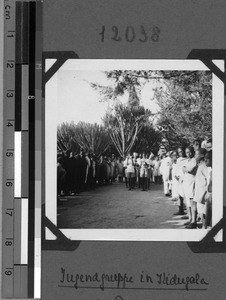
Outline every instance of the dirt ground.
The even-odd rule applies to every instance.
[[[114,183],[110,185],[98,187],[94,190],[86,191],[76,196],[61,197],[60,200],[57,211],[57,226],[60,228],[97,228],[104,229],[113,228],[117,229],[129,228],[140,229],[153,228],[160,229],[177,228],[175,229],[184,228],[185,220],[181,220],[181,216],[174,216],[174,213],[178,211],[178,207],[170,198],[165,196],[163,192],[163,185],[157,185],[152,182],[149,191],[141,191],[141,189],[137,189],[130,191],[127,189],[123,183]]]

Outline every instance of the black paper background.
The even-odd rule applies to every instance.
[[[225,27],[226,23],[225,15],[226,9],[226,2],[218,0],[151,0],[147,1],[139,0],[44,0],[43,14],[43,48],[44,52],[53,51],[74,51],[82,59],[104,59],[108,58],[129,59],[186,59],[193,49],[226,49]],[[42,251],[42,299],[47,300],[55,299],[96,300],[133,300],[137,299],[148,300],[154,299],[159,300],[170,299],[174,300],[189,299],[195,300],[210,299],[221,300],[225,299],[225,279],[226,255],[222,253],[193,253],[187,243],[181,242],[81,242],[78,248],[74,251]],[[171,291],[113,290],[95,290],[67,288],[59,288],[58,284],[61,277],[61,268],[65,268],[70,273],[127,273],[137,278],[142,271],[152,274],[163,272],[185,276],[192,275],[198,273],[209,282],[208,291]],[[106,36],[105,42],[101,42],[100,33],[102,25],[105,25],[109,33],[112,26],[116,26],[123,32],[127,26],[132,26],[138,30],[140,25],[150,28],[157,25],[160,29],[160,38],[158,42],[149,41],[143,44],[137,40],[131,43],[125,41],[117,42],[112,40],[110,35]]]

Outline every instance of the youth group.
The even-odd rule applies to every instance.
[[[144,191],[150,187],[150,182],[152,178],[157,185],[163,183],[164,187],[164,193],[166,197],[172,197],[172,201],[178,202],[179,210],[175,215],[181,215],[183,219],[187,219],[184,225],[186,229],[203,228],[211,227],[212,215],[212,138],[202,142],[195,140],[192,145],[184,149],[180,147],[175,151],[170,151],[166,152],[166,148],[162,146],[157,156],[151,154],[148,158],[145,154],[141,155],[134,154],[128,156],[124,162],[125,178],[126,186],[131,190],[137,186]]]
[[[181,147],[174,151],[166,151],[166,147],[162,145],[159,150],[157,156],[152,153],[150,155],[134,153],[128,155],[124,160],[121,158],[116,158],[114,154],[110,157],[102,156],[97,160],[95,155],[83,152],[75,155],[69,150],[57,154],[57,184],[58,204],[60,203],[59,197],[63,195],[77,195],[85,189],[94,189],[97,185],[101,186],[111,184],[117,180],[120,184],[124,182],[129,191],[139,188],[143,191],[149,190],[151,181],[157,184],[163,184],[165,197],[170,197],[179,206],[179,210],[175,215],[181,216],[182,219],[187,219],[184,227],[188,229],[201,228],[207,228],[211,226],[212,212],[212,138],[202,142],[195,140],[192,145],[184,149]]]

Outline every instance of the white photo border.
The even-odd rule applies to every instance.
[[[57,79],[57,71],[45,85],[45,215],[56,227],[57,225],[57,146],[57,96],[58,92]],[[71,240],[80,240],[125,241],[172,241],[195,242],[201,241],[207,234],[209,230],[201,229],[122,229],[63,229],[59,228],[64,235]],[[212,121],[213,137],[213,199],[212,218],[212,227],[218,223],[223,216],[223,171],[224,149],[224,83],[212,72],[212,103],[213,117]],[[170,60],[166,59],[162,60],[147,60],[139,59],[127,60],[119,59],[115,60],[103,59],[94,60],[82,59],[68,59],[60,69],[61,70],[140,70],[185,71],[212,71],[199,60],[190,59]],[[220,70],[224,71],[224,60],[213,60],[213,62]],[[222,242],[223,238],[223,233],[221,229],[215,237],[215,242]],[[55,61],[55,59],[45,59],[46,70],[48,70]],[[46,240],[53,240],[57,238],[46,228]]]

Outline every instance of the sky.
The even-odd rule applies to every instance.
[[[57,73],[57,81],[58,97],[57,102],[58,118],[58,124],[65,122],[71,122],[72,120],[75,124],[81,121],[91,123],[96,123],[101,124],[101,119],[104,115],[109,104],[105,102],[100,102],[100,97],[99,92],[93,89],[90,85],[91,81],[106,86],[111,85],[111,81],[107,79],[103,71],[93,70],[59,70]],[[140,104],[154,112],[157,110],[157,106],[151,98],[153,97],[153,83],[148,83],[142,89],[141,93]],[[125,96],[120,98],[122,102],[126,102],[128,99],[128,93]]]
[[[209,69],[199,60],[112,60],[94,60],[68,59],[53,76],[46,85],[46,96],[49,100],[50,108],[56,112],[55,116],[51,115],[52,119],[56,119],[58,125],[64,122],[72,122],[77,123],[80,121],[92,123],[97,123],[101,124],[101,119],[105,114],[108,104],[100,102],[100,94],[90,86],[90,82],[95,82],[107,86],[110,84],[103,72],[105,70],[163,70],[169,71],[174,70],[180,71],[187,70],[200,70],[204,71]],[[140,104],[149,109],[154,113],[158,111],[158,106],[153,99],[153,87],[156,87],[156,83],[152,80],[143,87],[140,98]],[[49,58],[46,62],[46,72],[56,60]],[[123,100],[124,102],[128,100],[128,95],[125,95]]]

